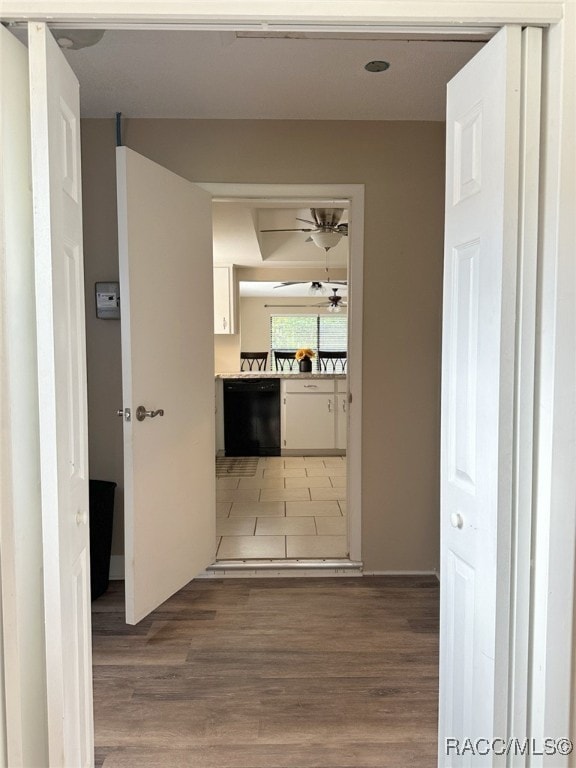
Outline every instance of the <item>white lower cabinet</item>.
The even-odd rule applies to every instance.
[[[337,394],[336,384],[346,387],[346,382],[333,379],[312,380],[308,379],[294,381],[282,380],[282,448],[288,450],[346,450],[346,418],[340,416],[339,409],[345,408],[346,393]]]
[[[285,430],[283,447],[287,449],[322,449],[334,446],[334,395],[323,394],[289,393],[285,397]]]

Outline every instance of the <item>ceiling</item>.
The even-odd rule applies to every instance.
[[[440,121],[444,120],[446,83],[482,46],[483,42],[466,40],[402,40],[360,35],[269,35],[227,32],[107,30],[97,45],[64,52],[81,83],[81,108],[83,117],[113,117],[118,110],[126,117],[220,119],[398,120],[425,120]],[[380,73],[366,72],[363,65],[374,59],[390,61],[390,69]],[[66,36],[74,38],[74,30],[66,30]]]

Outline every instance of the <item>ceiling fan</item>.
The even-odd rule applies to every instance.
[[[337,295],[338,289],[333,287],[333,295],[328,297],[328,303],[322,303],[315,306],[327,306],[329,312],[336,313],[340,312],[342,309],[347,307],[347,303],[342,296]]]
[[[332,288],[333,294],[332,296],[328,296],[328,301],[317,304],[308,305],[308,306],[321,307],[326,307],[330,313],[338,313],[342,311],[342,309],[347,307],[347,303],[344,298],[338,294],[338,288]],[[280,305],[266,304],[264,306],[268,308],[280,308],[293,307],[298,308],[303,305],[294,305],[284,304]]]
[[[344,212],[343,208],[310,208],[311,214],[313,220],[303,219],[296,216],[296,220],[304,223],[311,224],[313,228],[266,229],[259,231],[264,233],[271,232],[306,232],[311,233],[306,242],[312,242],[319,247],[327,251],[338,244],[342,236],[348,236],[348,223],[339,223]]]
[[[330,280],[329,277],[325,282],[317,281],[311,281],[308,293],[311,296],[317,296],[321,295],[324,296],[328,294],[328,286],[333,285],[338,285],[347,286],[347,281]],[[283,282],[275,286],[274,289],[283,288],[295,285],[304,285],[309,281],[289,281],[287,282]]]

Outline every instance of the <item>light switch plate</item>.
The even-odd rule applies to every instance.
[[[118,282],[96,282],[95,288],[96,316],[101,319],[120,319],[120,291]]]

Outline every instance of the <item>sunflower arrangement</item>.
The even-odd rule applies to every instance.
[[[301,348],[296,351],[295,355],[295,359],[299,362],[306,358],[311,359],[315,357],[315,353],[312,349],[308,348]]]

